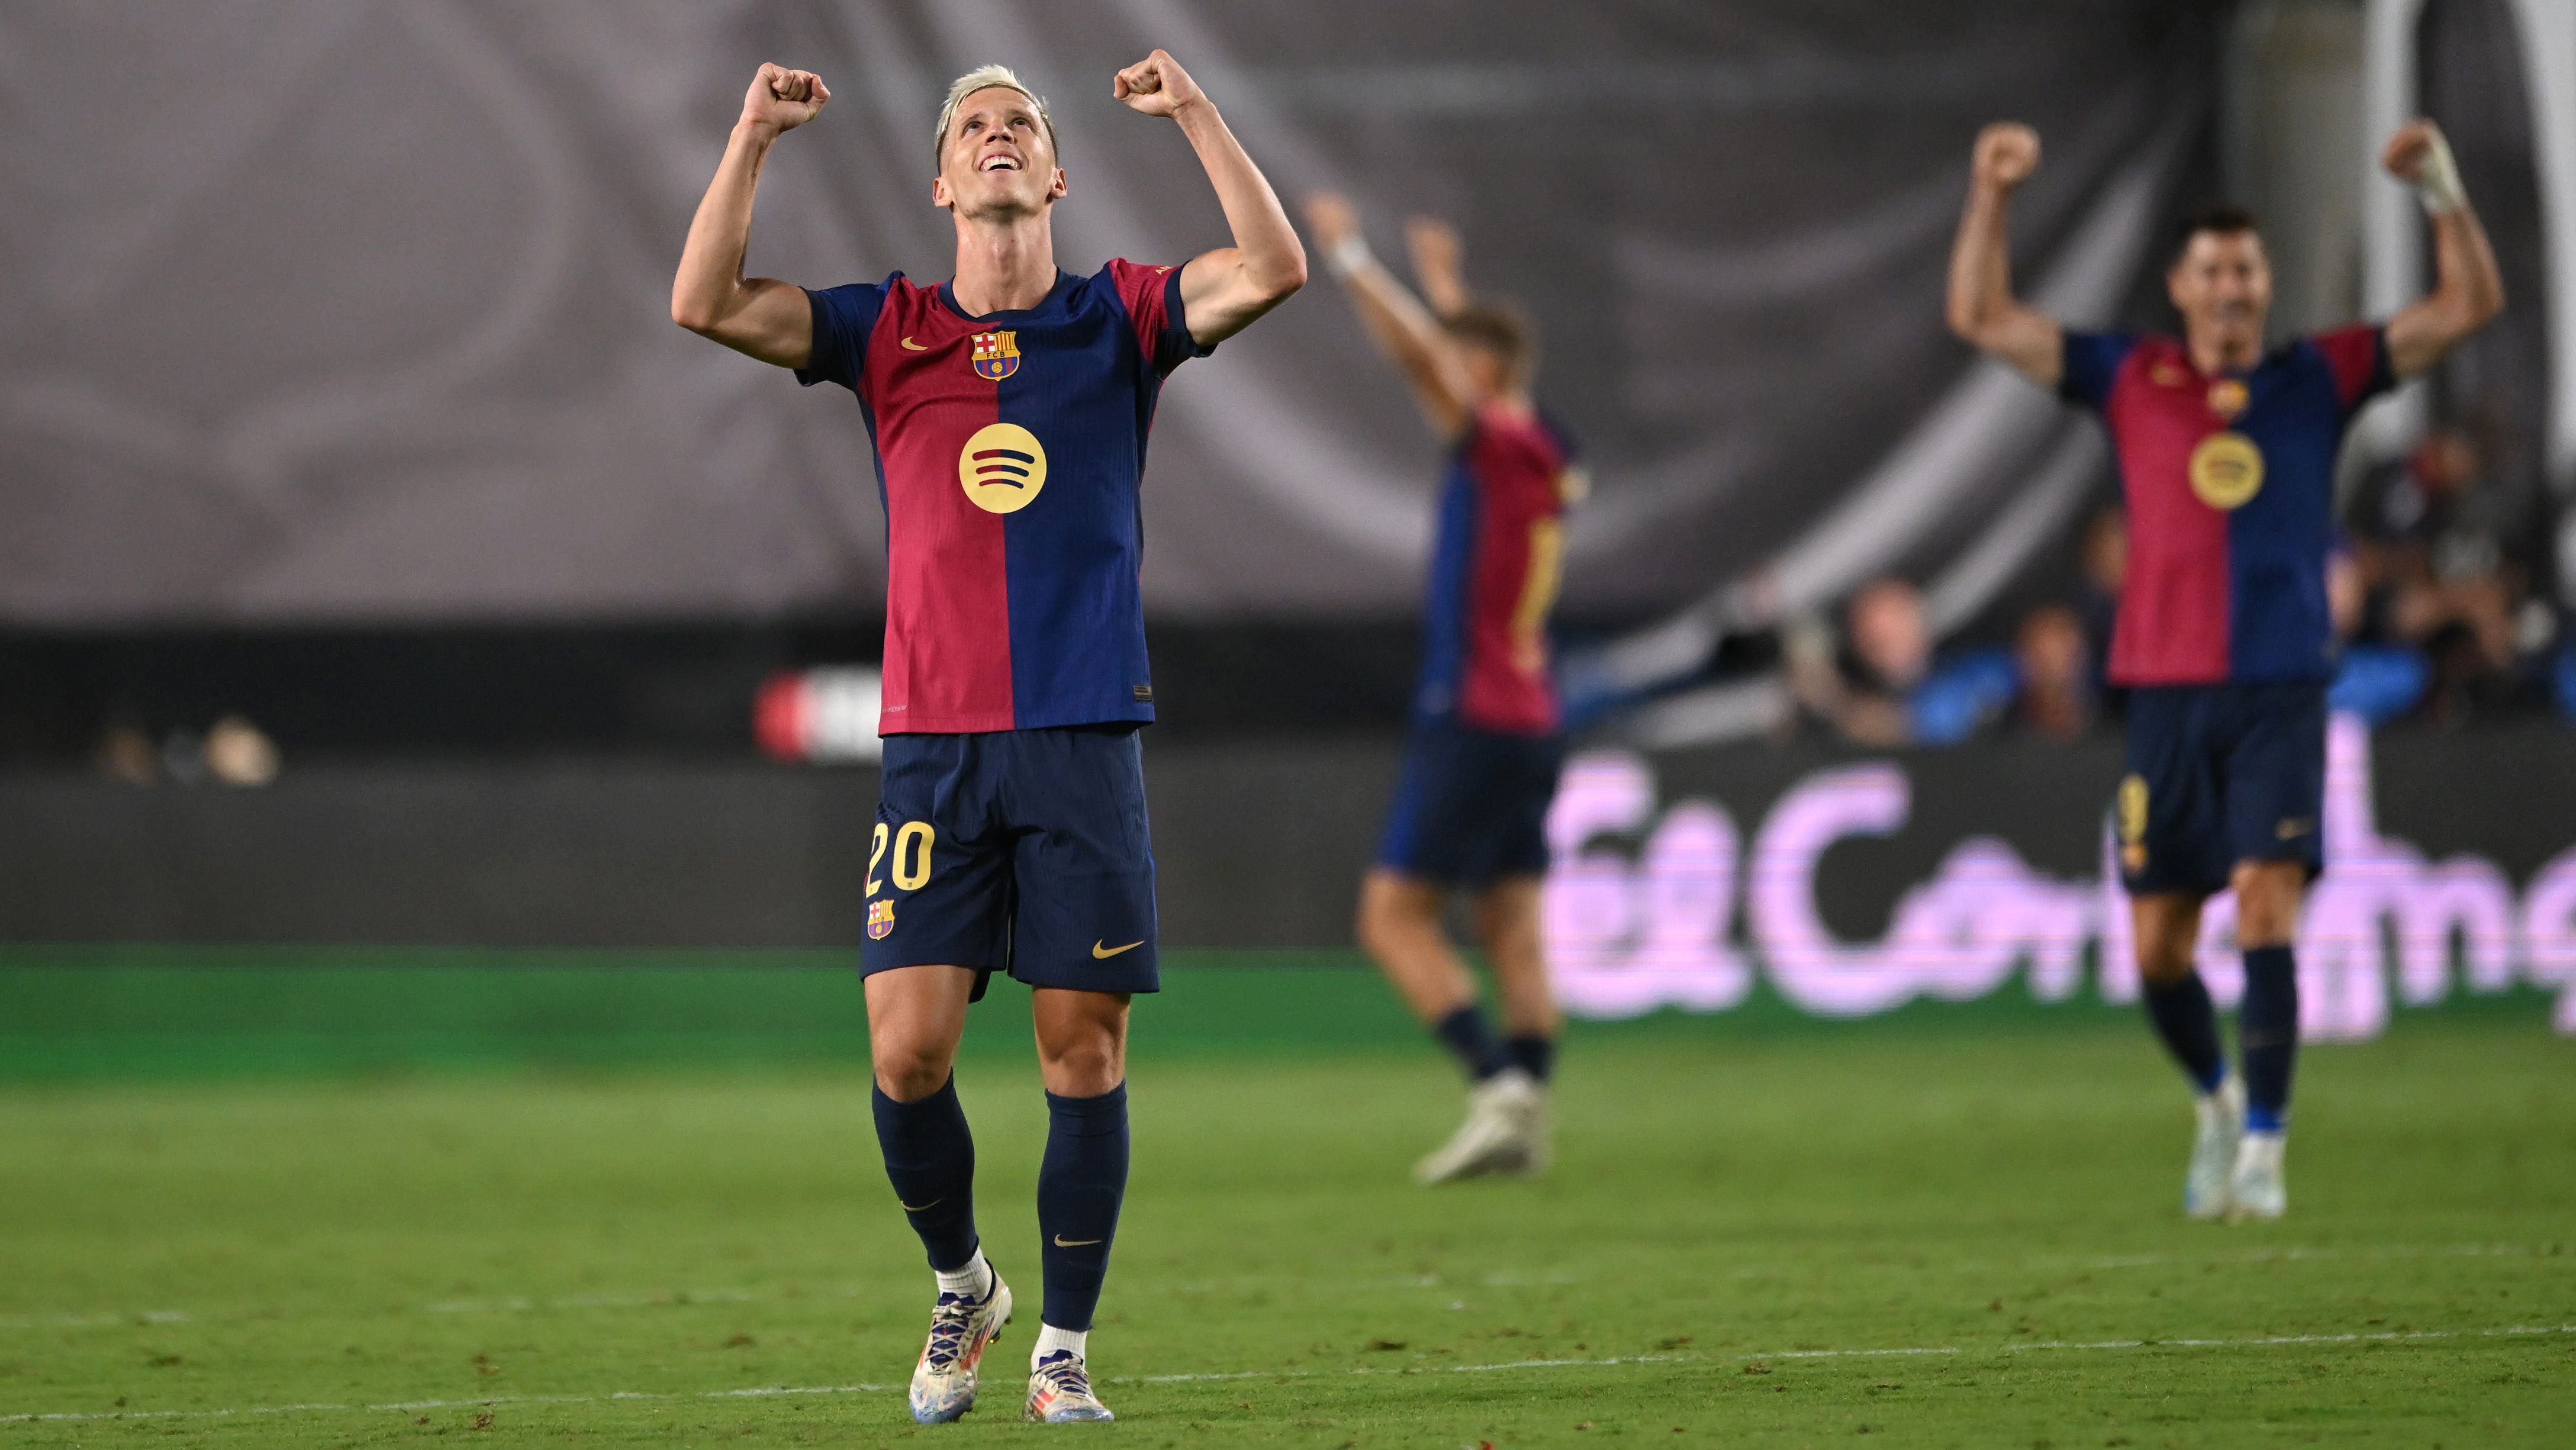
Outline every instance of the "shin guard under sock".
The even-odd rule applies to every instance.
[[[2205,984],[2196,969],[2167,984],[2144,983],[2142,993],[2150,1019],[2159,1037],[2202,1095],[2215,1091],[2224,1079],[2225,1068],[2214,1005]]]
[[[955,1092],[953,1076],[933,1094],[912,1102],[897,1102],[878,1088],[873,1090],[874,1119],[886,1170],[899,1202],[924,1245],[933,1270],[954,1272],[970,1264],[978,1248],[972,1201],[974,1149],[967,1121]]]
[[[1115,1234],[1128,1173],[1130,1144],[1124,1084],[1097,1097],[1077,1098],[1048,1094],[1050,1129],[1038,1183],[1038,1215],[1044,1276],[1043,1324],[1062,1330],[1085,1331],[1091,1328]]]
[[[2247,1097],[2247,1130],[2255,1132],[2278,1132],[2284,1128],[2288,1114],[2298,1037],[2298,996],[2294,953],[2289,945],[2256,947],[2243,952],[2245,989],[2239,1012],[2239,1040]]]

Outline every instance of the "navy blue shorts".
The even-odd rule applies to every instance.
[[[1475,729],[1446,719],[1418,722],[1411,733],[1396,796],[1378,856],[1379,865],[1429,882],[1479,889],[1509,876],[1543,876],[1549,863],[1545,823],[1563,761],[1564,748],[1561,736],[1526,736]]]
[[[2266,681],[2204,686],[2147,686],[2131,690],[2127,718],[2127,774],[2119,786],[2114,814],[2123,880],[2132,894],[2171,892],[2204,894],[2226,889],[2234,864],[2243,861],[2296,861],[2313,877],[2323,865],[2321,818],[2325,768],[2327,711],[2324,682]]]
[[[861,950],[863,974],[925,963],[1004,972],[1033,986],[1125,993],[1158,991],[1157,921],[1139,732],[1131,725],[1106,725],[965,734],[902,734],[885,737],[882,787],[866,880],[867,938]]]

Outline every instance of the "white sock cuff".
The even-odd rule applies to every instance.
[[[1058,1351],[1071,1351],[1077,1359],[1085,1359],[1088,1331],[1073,1331],[1042,1324],[1032,1351],[1032,1367]]]
[[[934,1271],[941,1292],[969,1294],[979,1298],[988,1292],[992,1281],[992,1271],[979,1246],[968,1263],[953,1271]]]

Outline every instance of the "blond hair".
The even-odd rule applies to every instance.
[[[1047,103],[1007,67],[999,64],[986,64],[959,76],[949,88],[939,115],[934,135],[934,166],[944,158],[945,144],[958,109],[969,95],[986,88],[1005,88],[1019,93],[1031,103],[1046,134],[1052,152],[1058,150],[1056,134]]]

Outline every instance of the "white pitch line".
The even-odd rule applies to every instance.
[[[1509,1371],[1693,1363],[1717,1364],[1838,1359],[1975,1355],[1979,1353],[2104,1352],[2144,1349],[2234,1349],[2576,1335],[2576,1324],[2511,1326],[2473,1330],[2443,1330],[2205,1338],[2049,1341],[1978,1346],[1936,1346],[1795,1350],[1723,1355],[1657,1354],[1580,1359],[1537,1359],[1469,1365],[1360,1367],[1324,1371],[1287,1369],[1105,1378],[1107,1384],[1175,1384],[1259,1380],[1310,1380],[1354,1376],[1499,1373]],[[422,1400],[354,1405],[313,1403],[208,1410],[27,1413],[0,1416],[0,1423],[204,1418],[327,1412],[411,1412],[420,1410],[893,1392],[895,1385],[853,1384],[840,1386],[760,1387],[694,1392],[620,1391],[605,1395],[538,1395]]]
[[[1953,1261],[1937,1267],[1953,1273],[2040,1273],[2190,1266],[2462,1258],[2553,1258],[2576,1267],[2576,1255],[2556,1255],[2556,1247],[2466,1244],[2333,1247],[2284,1246],[2229,1254],[2150,1254],[2073,1257],[2038,1256],[2012,1261]],[[420,1312],[447,1315],[508,1314],[549,1311],[710,1306],[798,1299],[820,1300],[867,1298],[868,1287],[845,1285],[786,1295],[730,1287],[645,1293],[537,1298],[521,1296],[451,1299],[416,1306]],[[1364,1291],[1550,1287],[1582,1281],[1579,1275],[1561,1271],[1493,1271],[1471,1277],[1447,1278],[1434,1272],[1305,1286]],[[133,1313],[71,1312],[0,1314],[0,1330],[164,1325],[252,1317],[250,1311],[198,1314],[166,1309]],[[1242,1276],[1177,1285],[1181,1293],[1276,1282],[1275,1276]],[[1737,1269],[1738,1278],[1775,1278],[1794,1271],[1768,1266]],[[1859,1267],[1892,1270],[1920,1269],[1926,1266],[1891,1263]]]

